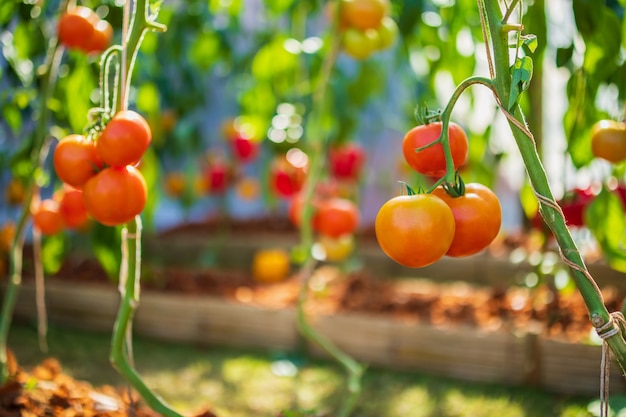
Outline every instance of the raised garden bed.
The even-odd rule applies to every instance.
[[[540,387],[559,393],[593,395],[599,392],[601,346],[589,344],[591,328],[582,300],[576,292],[549,299],[545,287],[532,295],[529,290],[511,285],[510,273],[495,286],[469,284],[470,277],[490,275],[483,271],[503,271],[506,262],[490,264],[490,254],[460,260],[447,260],[428,270],[411,271],[412,276],[390,280],[390,273],[379,277],[375,268],[366,266],[367,272],[343,273],[335,267],[323,265],[315,271],[308,308],[311,320],[316,329],[358,360],[380,366],[421,371],[465,380]],[[231,267],[226,269],[174,266],[163,268],[146,263],[140,304],[134,322],[134,332],[148,337],[206,345],[248,346],[296,351],[303,343],[296,326],[295,302],[300,286],[297,275],[283,283],[268,285],[256,284],[245,270],[257,242],[268,242],[263,239],[240,239],[230,236],[212,258]],[[67,262],[58,276],[46,280],[46,298],[49,320],[57,324],[93,330],[111,331],[120,297],[115,287],[91,260]],[[149,259],[161,254],[175,259],[185,253],[193,261],[192,247],[200,257],[214,244],[204,239],[204,247],[194,240],[170,238],[166,240],[147,240],[145,247]],[[18,319],[34,320],[36,312],[34,283],[25,279],[15,313]],[[365,264],[379,265],[385,262],[372,245],[359,247]],[[618,309],[624,291],[607,286],[604,297],[610,310]],[[610,376],[612,390],[621,391],[626,383],[615,366]],[[435,271],[444,271],[445,279],[435,281],[416,278],[415,273],[429,272],[431,278]],[[292,237],[285,235],[273,240],[274,244],[290,245]],[[316,346],[306,344],[308,351],[316,355],[323,354]],[[523,272],[525,266],[507,264],[511,271]],[[169,258],[162,261],[169,265]]]

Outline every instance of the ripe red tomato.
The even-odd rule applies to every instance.
[[[591,148],[594,156],[604,159],[612,163],[616,164],[626,160],[626,123],[612,120],[601,120],[594,125],[592,129],[591,144]]]
[[[206,191],[215,194],[221,194],[225,192],[228,186],[229,180],[229,168],[225,161],[220,160],[216,160],[209,163],[204,172],[204,180]]]
[[[437,144],[416,152],[415,149],[422,147],[435,141],[439,138],[442,128],[442,122],[437,122],[415,127],[408,132],[404,137],[402,147],[404,156],[408,164],[416,171],[424,175],[435,177],[443,177],[446,173],[446,167],[444,151],[442,144]],[[467,158],[469,145],[467,137],[462,128],[456,123],[450,122],[448,131],[450,147],[455,170],[464,164]]]
[[[131,166],[111,167],[103,170],[85,184],[83,191],[83,197],[86,208],[93,218],[104,225],[112,226],[127,223],[142,212],[145,206],[147,198],[147,188],[142,173]]]
[[[375,29],[379,27],[383,18],[387,14],[390,5],[388,0],[340,0],[340,8],[341,22],[346,25],[352,27],[362,30],[371,29]]]
[[[465,187],[465,195],[455,198],[450,196],[443,188],[439,187],[433,191],[433,195],[439,197],[451,208],[455,221],[455,229],[454,238],[446,254],[452,257],[463,257],[475,254],[483,250],[492,242],[499,232],[501,225],[502,213],[498,198],[488,187],[477,183],[468,183]]]
[[[57,31],[59,42],[67,48],[78,49],[88,52],[87,48],[90,40],[94,32],[94,26],[100,19],[93,10],[83,6],[77,6],[67,10],[60,18],[58,22]]]
[[[63,218],[60,212],[58,201],[51,199],[45,199],[35,206],[32,212],[33,223],[34,227],[40,231],[42,235],[53,235],[61,232],[64,228]]]
[[[113,29],[110,23],[106,20],[100,20],[95,23],[93,33],[89,40],[86,44],[86,52],[91,53],[98,53],[102,52],[110,46],[113,35]]]
[[[349,142],[342,145],[330,149],[329,154],[330,172],[335,178],[349,180],[358,180],[365,158],[365,150],[357,143],[353,142]]]
[[[60,140],[55,149],[53,157],[53,164],[58,177],[63,182],[77,189],[82,189],[87,180],[96,175],[99,170],[103,168],[103,162],[97,150],[95,143],[81,135],[76,134],[72,134]]]
[[[284,156],[279,156],[274,159],[270,168],[269,177],[270,185],[275,194],[284,198],[289,198],[300,192],[305,181],[308,167],[308,157],[301,150],[293,148]]]
[[[123,110],[114,115],[108,123],[97,140],[96,145],[99,153],[103,161],[107,164],[114,167],[121,167],[138,163],[150,144],[152,137],[150,128],[146,120],[139,114],[131,110]]]
[[[584,211],[587,206],[594,198],[594,194],[590,188],[583,189],[577,188],[566,193],[562,199],[558,202],[561,208],[568,225],[578,227],[584,226]]]
[[[89,214],[85,206],[83,198],[83,191],[67,187],[65,187],[61,192],[59,200],[59,211],[63,219],[64,223],[68,228],[75,229],[81,229],[86,225],[89,219]]]
[[[355,203],[350,200],[341,198],[330,198],[319,203],[313,221],[313,229],[321,234],[335,238],[347,234],[353,234],[359,225],[360,217],[359,210]]]
[[[375,231],[378,242],[382,250],[392,259],[402,265],[413,268],[428,266],[443,257],[449,249],[455,235],[455,220],[451,209],[445,202],[436,196],[427,194],[397,196],[385,202],[378,212],[375,221]]]
[[[253,161],[257,156],[259,152],[260,146],[259,142],[252,139],[246,137],[240,134],[236,134],[234,138],[230,141],[233,152],[236,158],[240,161],[245,163]]]

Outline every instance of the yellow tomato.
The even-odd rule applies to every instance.
[[[329,236],[321,235],[319,236],[317,244],[322,256],[320,258],[323,260],[330,262],[341,262],[351,255],[355,246],[354,237],[351,233],[335,238]]]
[[[264,249],[256,252],[253,258],[252,265],[252,274],[255,281],[265,283],[274,283],[282,281],[288,277],[290,270],[290,258],[288,252],[282,249]]]

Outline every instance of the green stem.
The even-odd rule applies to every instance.
[[[0,321],[0,386],[9,380],[7,342],[18,294],[22,279],[23,255],[24,238],[26,225],[30,217],[30,208],[33,197],[35,185],[35,177],[46,159],[48,152],[47,140],[48,136],[47,132],[50,115],[48,103],[52,95],[64,49],[59,47],[58,40],[54,37],[49,40],[46,61],[42,75],[40,109],[40,115],[34,132],[31,159],[32,166],[30,175],[27,177],[25,186],[27,191],[22,206],[22,210],[16,226],[16,232],[10,248],[10,259],[9,278],[4,296]]]
[[[141,231],[142,227],[140,218],[138,215],[134,221],[129,222],[127,226],[122,230],[122,239],[123,265],[120,272],[119,289],[122,297],[113,332],[110,356],[110,360],[113,365],[126,379],[153,410],[167,417],[182,417],[182,415],[176,412],[160,397],[153,392],[144,382],[130,362],[126,342],[135,311],[139,304],[140,292],[141,244]]]
[[[547,224],[554,234],[565,262],[570,266],[573,278],[582,296],[590,314],[591,322],[596,328],[600,328],[611,320],[597,285],[589,273],[567,226],[564,218],[554,200],[549,182],[534,142],[520,126],[525,126],[525,120],[519,105],[513,109],[513,113],[508,115],[510,126],[529,176],[532,187],[539,198],[541,213]],[[494,84],[495,91],[500,103],[508,103],[511,83],[508,42],[508,34],[502,31],[502,14],[498,0],[484,0],[488,24],[492,42],[496,73]],[[623,373],[626,369],[626,344],[620,332],[606,339]],[[506,115],[507,109],[501,109]]]
[[[351,413],[361,392],[361,379],[365,369],[353,359],[342,351],[331,341],[316,331],[308,322],[305,310],[310,279],[316,263],[311,254],[314,239],[312,225],[313,207],[311,203],[316,185],[321,177],[324,164],[324,154],[328,141],[328,135],[321,131],[322,121],[321,115],[328,85],[340,49],[340,39],[337,25],[339,21],[339,8],[337,8],[337,17],[334,21],[334,26],[332,42],[328,57],[323,64],[317,87],[313,94],[311,114],[308,119],[305,131],[310,140],[309,153],[309,170],[303,192],[304,202],[300,230],[300,248],[303,252],[305,259],[301,272],[301,286],[297,306],[297,323],[299,332],[307,339],[318,345],[345,368],[348,373],[348,393],[337,416],[346,417]]]
[[[507,6],[507,9],[502,19],[502,23],[506,23],[510,17],[514,9],[520,1],[521,0],[513,0],[511,4]]]

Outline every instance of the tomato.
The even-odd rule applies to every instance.
[[[96,145],[99,153],[103,161],[107,164],[114,167],[121,167],[138,163],[150,144],[152,137],[150,128],[146,120],[139,114],[131,110],[123,110],[114,115],[112,119],[109,121],[97,140]]]
[[[13,241],[15,237],[16,229],[16,225],[13,221],[8,221],[4,223],[0,229],[0,256],[2,256],[2,253],[8,253],[12,245]]]
[[[5,190],[5,198],[7,203],[11,205],[17,205],[22,203],[24,199],[26,190],[24,184],[20,180],[16,178],[12,178],[8,184]]]
[[[95,143],[81,135],[76,134],[72,134],[60,140],[55,149],[53,157],[53,162],[56,173],[60,180],[74,188],[81,189],[88,179],[96,175],[99,170],[103,168],[103,162],[97,150]]]
[[[258,198],[260,194],[260,185],[258,179],[254,177],[244,177],[237,182],[235,189],[237,194],[241,199],[245,200],[250,201],[254,200]]]
[[[336,238],[345,234],[353,234],[359,225],[360,217],[358,207],[351,200],[340,198],[330,198],[319,203],[317,207],[313,221],[313,229],[321,234],[331,237]]]
[[[298,149],[292,147],[285,156],[279,156],[274,159],[270,167],[269,178],[271,188],[276,195],[285,198],[289,198],[300,192],[306,179],[308,167],[308,158],[306,154]]]
[[[382,20],[379,28],[377,29],[379,37],[379,41],[378,48],[382,50],[390,48],[396,41],[399,33],[399,29],[397,23],[390,16],[385,16]]]
[[[383,18],[388,12],[390,4],[388,0],[340,0],[340,8],[341,20],[345,25],[362,30],[371,29],[375,29],[379,27]]]
[[[87,52],[89,42],[94,32],[94,27],[100,19],[94,11],[84,6],[76,6],[63,13],[59,19],[57,27],[57,31],[59,42],[67,48],[76,49],[80,49]]]
[[[341,262],[350,256],[354,250],[355,244],[354,235],[350,234],[346,234],[337,238],[321,235],[318,237],[317,244],[322,253],[322,260],[330,262]]]
[[[594,194],[590,188],[583,189],[577,188],[566,193],[562,199],[558,201],[568,225],[570,226],[579,227],[584,226],[584,218],[583,214],[586,207],[594,199]]]
[[[455,234],[455,220],[451,209],[444,201],[436,196],[427,194],[396,196],[384,203],[378,212],[375,221],[375,232],[377,240],[382,250],[392,259],[402,265],[413,268],[424,267],[432,264],[443,257],[449,249]]]
[[[58,201],[51,199],[44,199],[32,210],[32,215],[34,227],[38,229],[43,235],[53,235],[61,232],[64,228],[63,218],[60,212]]]
[[[214,194],[222,194],[226,191],[229,184],[229,168],[225,161],[221,160],[215,160],[210,162],[204,171],[204,177],[205,191]]]
[[[83,191],[83,197],[86,208],[92,217],[99,222],[105,225],[111,226],[123,224],[130,221],[142,212],[145,206],[147,198],[147,189],[145,181],[140,171],[129,165],[124,167],[111,167],[103,170],[85,184]]]
[[[374,29],[370,29],[362,30],[354,28],[349,28],[341,33],[341,43],[344,52],[351,57],[358,60],[362,60],[367,58],[377,51],[380,43],[379,33]]]
[[[453,241],[446,254],[452,257],[463,257],[475,254],[483,250],[492,242],[500,231],[502,215],[500,203],[496,195],[486,186],[476,183],[468,183],[465,187],[465,195],[455,198],[450,196],[443,188],[439,187],[433,191],[433,195],[439,197],[451,208],[455,221],[455,232]]]
[[[286,250],[280,249],[264,249],[256,252],[254,255],[252,262],[252,275],[255,281],[263,283],[274,283],[282,281],[288,277],[290,270],[290,257]]]
[[[81,229],[88,223],[89,215],[85,206],[83,198],[83,191],[67,187],[62,190],[59,202],[59,210],[65,224],[68,228],[75,229]]]
[[[339,146],[331,148],[329,152],[329,158],[330,172],[335,178],[349,180],[358,180],[365,158],[365,152],[361,146],[354,142],[349,142]]]
[[[230,142],[234,154],[237,159],[242,162],[250,162],[254,160],[257,156],[259,152],[260,146],[259,142],[256,141],[240,134],[237,134]]]
[[[408,164],[416,171],[424,175],[435,177],[443,177],[446,173],[446,165],[444,151],[442,144],[437,144],[416,152],[415,149],[431,143],[437,140],[441,134],[442,126],[441,122],[430,123],[412,128],[404,137],[402,147],[404,156]],[[448,131],[450,147],[455,170],[464,164],[467,158],[469,145],[467,137],[465,133],[461,127],[455,123],[450,122]]]
[[[107,49],[111,43],[113,35],[113,29],[110,23],[106,20],[100,20],[94,24],[94,30],[89,40],[86,44],[86,52],[91,53],[100,53]]]
[[[626,122],[620,122],[612,120],[601,120],[592,127],[591,146],[592,152],[595,157],[601,158],[615,164],[619,163],[626,160]]]
[[[176,198],[180,198],[183,194],[185,190],[186,184],[186,179],[184,174],[180,172],[170,172],[165,175],[163,186],[166,194],[171,197]]]

